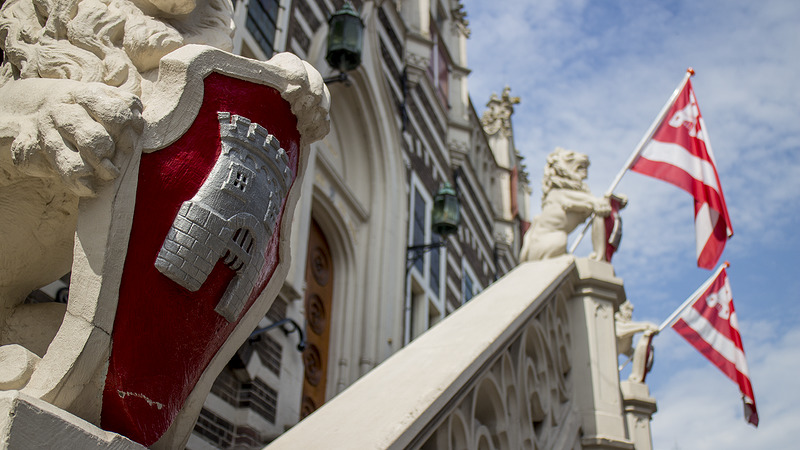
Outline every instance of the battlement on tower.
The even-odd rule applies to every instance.
[[[233,149],[247,148],[252,155],[263,161],[252,161],[255,165],[254,170],[264,169],[271,173],[280,184],[280,190],[286,193],[293,177],[289,165],[288,155],[280,146],[279,141],[262,126],[245,117],[225,112],[218,112],[218,118],[220,125],[220,135],[223,147],[222,151],[225,155]]]
[[[254,288],[265,259],[262,250],[274,232],[279,219],[281,208],[294,178],[286,152],[281,148],[279,140],[260,125],[244,117],[226,112],[219,112],[221,151],[213,169],[194,197],[183,203],[174,221],[155,263],[157,269],[172,280],[191,291],[199,290],[219,259],[236,273],[215,310],[229,321],[234,322],[242,312],[245,304]]]

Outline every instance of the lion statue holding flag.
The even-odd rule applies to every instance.
[[[612,213],[609,197],[597,197],[592,195],[584,180],[588,176],[589,159],[585,154],[561,148],[557,148],[548,156],[542,183],[542,213],[534,218],[532,225],[524,237],[519,261],[534,261],[553,258],[567,253],[567,237],[574,229],[588,218],[593,216],[592,229],[593,252],[590,259],[605,260],[607,240],[605,218]]]

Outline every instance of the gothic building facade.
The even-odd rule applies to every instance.
[[[190,449],[262,447],[456,309],[516,265],[523,232],[529,222],[528,204],[531,192],[521,158],[515,147],[510,119],[516,99],[506,90],[489,100],[487,112],[480,118],[469,97],[466,46],[470,31],[463,6],[456,0],[356,1],[352,2],[364,25],[361,65],[347,73],[347,81],[331,82],[331,132],[323,141],[314,144],[293,228],[291,270],[278,299],[252,336],[216,380],[188,444]],[[326,62],[329,16],[343,6],[343,0],[235,0],[235,52],[254,59],[267,59],[277,52],[289,51],[312,63],[324,76],[334,78],[339,73]],[[456,233],[443,237],[434,234],[432,213],[435,196],[445,181],[456,189],[462,217]],[[411,246],[435,243],[442,239],[445,245],[421,253],[407,250]]]

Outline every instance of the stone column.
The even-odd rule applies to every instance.
[[[614,313],[625,299],[622,280],[614,276],[613,267],[608,263],[584,259],[576,259],[578,279],[575,283],[573,297],[568,301],[571,325],[572,366],[572,382],[576,406],[582,425],[583,434],[582,443],[584,449],[633,449],[634,445],[627,437],[618,375]]]
[[[622,381],[620,384],[628,430],[628,434],[635,446],[636,450],[652,450],[652,444],[650,424],[652,416],[657,410],[655,399],[650,396],[648,386],[643,383],[627,381]]]

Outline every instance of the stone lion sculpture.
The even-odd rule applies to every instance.
[[[73,413],[93,423],[99,423],[101,382],[107,366],[116,304],[101,306],[120,287],[106,285],[103,275],[108,268],[118,276],[123,266],[107,255],[121,249],[109,245],[123,222],[132,220],[133,206],[120,213],[109,207],[134,203],[139,159],[131,156],[158,150],[151,135],[171,133],[194,120],[186,108],[173,107],[174,116],[148,116],[148,111],[166,111],[165,103],[186,106],[179,94],[164,91],[164,86],[180,86],[176,61],[167,54],[200,55],[198,43],[226,51],[232,50],[233,10],[231,0],[5,0],[0,11],[0,48],[4,54],[0,72],[0,391],[16,390]],[[291,106],[306,154],[309,144],[327,134],[328,93],[318,73],[294,55],[282,54],[260,65],[246,63],[250,81],[269,80]],[[51,303],[25,304],[26,295],[73,270],[69,304]],[[169,448],[180,447],[186,430],[190,430],[202,400],[186,400],[195,415],[178,416],[181,432],[168,432],[158,445]],[[234,332],[246,337],[264,313],[246,313],[237,324]],[[82,257],[77,281],[73,255]],[[81,334],[82,342],[68,334],[68,329]],[[285,203],[294,205],[298,193]],[[76,290],[89,294],[73,298]]]
[[[64,305],[54,303],[23,305],[26,294],[70,272],[79,198],[96,196],[98,188],[119,176],[118,161],[138,145],[136,141],[143,128],[142,111],[157,78],[159,60],[168,53],[188,43],[204,43],[225,50],[232,49],[232,6],[229,0],[5,0],[0,13],[0,44],[5,56],[0,71],[0,243],[0,344],[18,343],[41,357],[57,330],[64,313]]]
[[[3,235],[0,271],[17,275],[13,277],[4,276],[2,282],[35,272],[39,276],[18,289],[29,291],[66,273],[69,268],[77,198],[95,195],[97,186],[116,177],[115,152],[142,129],[142,104],[148,102],[149,89],[158,76],[158,64],[161,57],[187,43],[202,42],[226,50],[231,50],[232,6],[228,0],[136,0],[6,0],[0,15],[0,44],[6,57],[0,70],[0,200]],[[11,204],[7,199],[25,197]],[[15,224],[7,224],[13,216]]]
[[[589,158],[583,153],[557,148],[548,156],[542,183],[542,213],[534,219],[531,227],[524,237],[519,261],[532,261],[553,258],[567,253],[567,235],[594,213],[592,234],[593,252],[589,258],[604,261],[605,249],[605,229],[604,218],[612,212],[608,197],[594,197],[583,180],[588,176]]]
[[[650,322],[639,322],[631,320],[634,308],[633,304],[627,300],[619,306],[619,311],[615,313],[615,325],[617,341],[617,352],[630,358],[632,362],[632,369],[628,380],[634,382],[643,382],[647,372],[647,352],[651,336],[658,334],[658,327],[654,324]],[[639,333],[644,333],[635,346],[633,346],[633,337]]]

